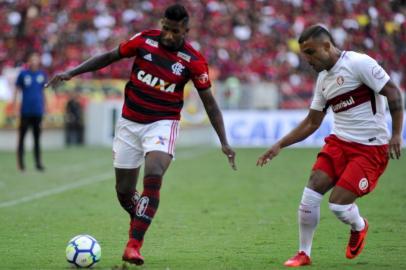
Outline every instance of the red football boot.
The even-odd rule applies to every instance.
[[[130,238],[127,244],[122,257],[122,260],[128,262],[132,264],[141,265],[144,263],[144,259],[140,253],[140,249],[142,245],[142,241],[141,244],[138,240],[132,239]]]
[[[365,240],[369,226],[367,221],[364,217],[365,226],[363,230],[359,231],[351,231],[350,239],[349,240],[346,251],[346,256],[348,259],[352,259],[359,255],[362,251],[365,245]]]
[[[290,267],[297,267],[301,266],[310,265],[311,264],[311,260],[309,256],[303,251],[300,251],[293,257],[287,260],[284,264],[285,266]]]

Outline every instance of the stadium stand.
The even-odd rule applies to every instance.
[[[277,84],[280,95],[279,108],[286,109],[307,107],[312,91],[314,76],[308,76],[311,71],[299,57],[296,39],[306,25],[321,22],[330,28],[337,43],[341,48],[364,52],[378,60],[402,89],[406,89],[406,6],[405,1],[369,1],[353,0],[339,1],[317,0],[284,0],[279,1],[257,0],[207,0],[193,1],[182,1],[192,14],[189,41],[204,54],[209,61],[214,79],[225,81],[232,76],[242,82],[270,81]],[[0,72],[6,67],[20,66],[27,51],[35,49],[42,53],[42,61],[47,71],[52,74],[77,64],[95,53],[110,49],[139,31],[148,28],[157,28],[157,18],[161,17],[163,8],[174,1],[166,0],[124,1],[104,0],[87,1],[75,0],[30,0],[5,0],[0,2]],[[83,78],[127,78],[131,60],[114,65],[93,74],[85,74]]]

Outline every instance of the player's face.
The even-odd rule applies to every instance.
[[[302,55],[309,64],[318,72],[320,72],[324,70],[329,69],[331,61],[329,51],[330,46],[328,42],[321,40],[314,39],[310,38],[302,43],[300,46],[300,50]]]
[[[38,53],[34,53],[29,56],[28,63],[31,69],[38,69],[40,65],[40,57]]]
[[[161,20],[162,25],[160,41],[164,46],[170,49],[175,50],[180,47],[184,40],[188,29],[183,23],[184,22],[179,22],[171,20],[165,18]]]

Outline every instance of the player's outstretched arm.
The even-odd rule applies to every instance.
[[[70,70],[57,74],[52,78],[50,80],[44,87],[50,87],[48,86],[54,87],[58,86],[62,81],[66,81],[77,75],[88,72],[98,70],[107,66],[121,59],[118,47],[112,50],[92,57],[80,64],[76,67]]]
[[[383,95],[387,98],[390,112],[392,120],[392,136],[389,142],[389,152],[390,158],[395,159],[393,158],[399,159],[401,154],[402,139],[403,123],[403,102],[400,90],[390,79],[379,93]]]
[[[205,109],[208,115],[210,121],[218,136],[222,146],[222,151],[227,157],[230,165],[232,169],[236,170],[235,157],[235,151],[229,145],[227,141],[222,114],[212,94],[211,93],[210,89],[205,89],[207,90],[199,91],[199,95],[203,103]]]
[[[286,147],[293,144],[305,139],[317,130],[321,124],[323,119],[324,119],[325,113],[321,111],[310,109],[308,114],[304,120],[300,124],[281,139],[262,155],[258,158],[257,162],[257,166],[262,166],[266,164],[271,160],[278,155],[282,148]]]

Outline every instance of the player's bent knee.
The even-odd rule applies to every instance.
[[[329,203],[343,205],[352,204],[358,197],[358,195],[351,191],[344,188],[340,186],[335,186],[330,195],[329,199]]]
[[[333,183],[331,178],[324,172],[319,170],[313,170],[311,174],[307,187],[321,194],[324,194],[333,187]]]

